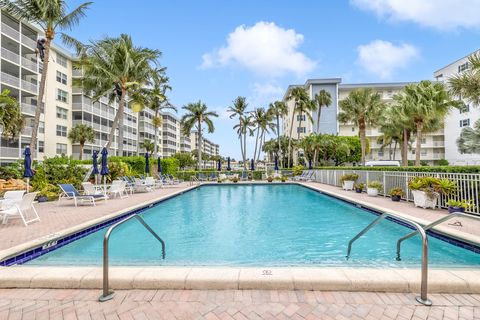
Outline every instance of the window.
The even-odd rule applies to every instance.
[[[305,121],[306,119],[306,115],[297,115],[297,121]]]
[[[297,133],[306,133],[306,127],[297,127]]]
[[[428,155],[427,154],[427,150],[426,149],[422,149],[421,151],[421,155],[424,156]]]
[[[426,144],[426,138],[422,138],[421,140],[421,144]]]
[[[66,137],[67,135],[67,127],[59,125],[57,125],[56,128],[56,134],[57,136]]]
[[[38,132],[41,133],[45,133],[45,123],[41,121],[40,123],[39,121],[39,127]]]
[[[60,101],[67,103],[68,101],[68,93],[66,91],[59,89],[57,89],[57,100]]]
[[[63,154],[63,155],[67,154],[67,144],[65,144],[57,143],[56,146],[56,153],[59,154]]]
[[[381,157],[384,155],[384,152],[381,150],[378,151],[378,156]]]
[[[40,153],[44,153],[44,141],[39,141],[38,144],[38,152]]]
[[[56,74],[56,81],[66,85],[67,83],[67,75],[59,71],[57,71]]]
[[[465,62],[465,63],[458,66],[458,72],[460,73],[468,69],[469,69],[469,62]]]
[[[62,66],[66,68],[67,66],[67,58],[59,54],[57,54],[57,63]]]
[[[470,126],[470,119],[462,119],[464,120],[460,120],[460,127],[465,127]]]
[[[56,109],[56,116],[57,118],[66,120],[68,115],[68,110],[64,108],[57,106]]]
[[[355,132],[355,127],[350,128],[352,129],[352,132]]]

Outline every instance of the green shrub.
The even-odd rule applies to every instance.
[[[367,184],[368,188],[375,189],[377,189],[379,191],[383,188],[383,184],[378,181],[371,181]]]
[[[365,184],[363,183],[356,183],[354,186],[355,189],[358,189],[363,190],[365,188]]]
[[[438,161],[438,165],[441,166],[448,166],[449,164],[449,162],[445,159],[441,159]]]
[[[0,167],[0,179],[21,179],[23,176],[23,169],[24,171],[23,163],[20,159],[19,161],[14,162],[6,166]]]
[[[295,176],[301,175],[304,169],[304,167],[300,165],[296,166],[295,165],[292,169],[292,173],[294,177]]]
[[[411,190],[416,190],[425,192],[429,197],[433,197],[433,193],[446,194],[452,194],[457,188],[456,183],[448,179],[442,179],[429,176],[424,177],[416,177],[409,181],[408,186]]]
[[[448,173],[480,173],[480,166],[429,166],[427,167],[423,166],[401,167],[374,167],[352,166],[344,167],[340,166],[338,167],[330,166],[328,167],[317,167],[314,169],[321,170],[349,170],[358,171],[362,170],[373,171],[389,171],[412,172],[425,172]]]
[[[343,185],[344,180],[345,181],[357,181],[359,177],[359,175],[355,173],[351,173],[349,174],[345,174],[340,177],[340,180]]]
[[[463,200],[465,199],[459,200],[449,199],[446,203],[447,206],[458,208],[463,208],[466,210],[475,208],[475,206],[472,200]]]
[[[162,158],[161,161],[162,168],[162,172],[163,174],[167,174],[176,175],[179,168],[179,160],[175,158]],[[154,164],[157,165],[157,161],[155,161]]]
[[[390,189],[389,194],[391,196],[398,196],[402,197],[406,194],[405,193],[402,188],[398,187],[393,187],[395,188]]]

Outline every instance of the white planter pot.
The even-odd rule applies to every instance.
[[[342,186],[344,190],[353,190],[354,188],[355,181],[351,181],[348,180],[344,181]]]
[[[367,186],[367,192],[368,196],[376,197],[378,194],[378,189],[374,188],[368,188]]]
[[[428,197],[426,193],[423,191],[416,190],[412,190],[412,192],[414,199],[414,203],[416,207],[421,207],[425,209],[430,208],[435,209],[439,195],[438,193],[434,193],[433,197]]]

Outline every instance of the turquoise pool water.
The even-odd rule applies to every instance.
[[[132,220],[116,229],[110,238],[110,260],[112,265],[172,265],[293,266],[297,265],[394,267],[420,264],[421,241],[419,235],[403,242],[401,263],[395,260],[396,240],[411,230],[391,221],[383,221],[354,244],[350,261],[345,259],[348,240],[377,217],[368,211],[300,186],[299,185],[272,185],[204,186],[166,201],[145,211],[142,215],[145,220],[166,242],[166,260],[161,260],[161,246],[136,220]],[[31,265],[100,265],[102,261],[102,242],[106,228],[28,262]],[[480,266],[480,255],[429,236],[429,260],[431,266]],[[91,210],[102,210],[100,205]]]

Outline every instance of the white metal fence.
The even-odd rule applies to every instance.
[[[431,176],[444,179],[445,178],[452,180],[457,184],[458,188],[456,193],[448,196],[442,195],[439,199],[438,205],[443,208],[447,208],[446,203],[447,199],[464,200],[468,200],[474,202],[474,207],[467,210],[466,212],[480,215],[480,174],[456,173],[413,172],[387,171],[348,170],[315,170],[314,180],[317,182],[341,187],[341,183],[340,179],[342,175],[350,173],[355,173],[359,175],[358,183],[367,183],[373,181],[378,181],[383,184],[383,190],[379,190],[379,194],[386,197],[390,189],[396,187],[402,188],[405,193],[404,201],[413,201],[413,196],[408,186],[408,182],[415,177],[420,176]]]

